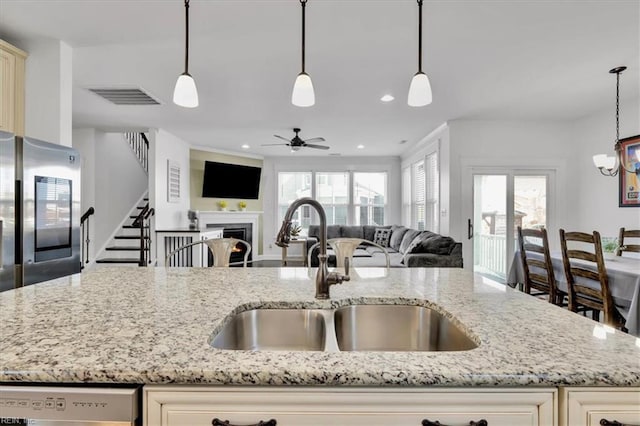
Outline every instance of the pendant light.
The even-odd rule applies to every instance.
[[[408,96],[408,105],[414,107],[419,107],[429,105],[432,101],[432,93],[430,83],[428,77],[422,70],[422,10],[423,0],[417,0],[419,11],[418,51],[418,72],[413,77],[410,86]]]
[[[291,101],[293,105],[300,107],[307,107],[315,105],[315,97],[313,85],[311,78],[305,71],[305,11],[307,0],[300,0],[302,11],[302,69],[295,81]]]
[[[185,47],[185,70],[178,78],[175,87],[173,97],[174,103],[180,106],[190,108],[196,108],[199,104],[198,95],[195,82],[192,76],[188,72],[189,46],[189,0],[185,0],[185,20],[186,24]]]
[[[622,148],[619,137],[619,88],[620,74],[628,68],[625,66],[621,66],[610,70],[609,73],[616,74],[616,136],[614,148],[615,156],[610,156],[603,154],[594,155],[593,160],[594,164],[603,175],[613,177],[617,176],[621,170],[636,174],[638,170],[630,170],[626,168],[622,156]],[[636,149],[635,155],[640,162],[640,149]]]

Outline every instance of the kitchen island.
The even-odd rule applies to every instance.
[[[0,343],[0,382],[77,383],[132,383],[148,385],[225,385],[230,390],[242,386],[294,386],[302,390],[317,386],[342,388],[383,387],[408,389],[441,388],[536,388],[552,390],[555,408],[557,393],[572,387],[628,388],[633,403],[640,393],[640,344],[636,338],[620,332],[605,332],[600,325],[584,317],[460,269],[357,269],[355,280],[331,288],[331,300],[314,300],[313,268],[155,268],[119,267],[98,269],[0,294],[0,322],[3,328]],[[361,303],[409,304],[432,307],[451,318],[480,345],[476,349],[456,352],[334,352],[312,351],[239,351],[214,349],[209,343],[231,314],[255,308],[330,308]]]

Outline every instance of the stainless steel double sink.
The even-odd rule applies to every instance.
[[[452,321],[436,310],[424,306],[379,304],[348,305],[335,309],[253,309],[233,315],[223,328],[216,334],[211,343],[213,347],[220,349],[257,351],[264,350],[309,351],[460,351],[475,349],[479,345]]]

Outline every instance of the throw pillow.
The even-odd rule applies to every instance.
[[[392,229],[384,228],[377,228],[374,233],[374,237],[373,242],[383,247],[389,247],[389,243],[392,231],[390,230]]]
[[[393,225],[391,228],[392,231],[389,246],[390,247],[397,251],[399,250],[402,239],[404,235],[408,230],[406,227]]]
[[[405,253],[428,253],[442,255],[449,255],[456,243],[451,237],[446,237],[426,231],[415,238],[408,247]]]
[[[409,246],[416,237],[422,233],[422,231],[414,230],[415,229],[410,229],[405,232],[398,250],[400,253],[404,254]]]

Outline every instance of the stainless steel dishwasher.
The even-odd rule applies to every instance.
[[[65,425],[74,426],[117,426],[132,425],[136,426],[142,424],[139,406],[140,387],[97,387],[84,385],[70,386],[0,385],[0,425],[59,426]]]

